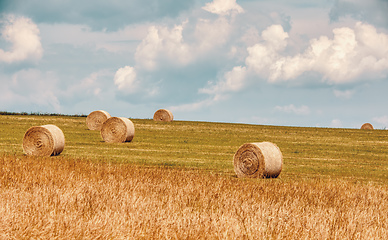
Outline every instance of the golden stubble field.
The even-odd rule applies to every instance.
[[[2,150],[0,160],[0,239],[388,239],[388,211],[387,164],[388,158],[386,154],[387,132],[382,130],[364,132],[360,130],[299,128],[243,125],[187,122],[175,122],[168,124],[158,124],[148,120],[133,120],[137,131],[133,142],[124,144],[107,144],[102,142],[98,135],[85,129],[84,118],[31,116],[1,116],[0,138]],[[231,167],[233,154],[239,146],[250,139],[271,141],[278,144],[284,154],[284,169],[278,179],[237,179]],[[64,131],[67,143],[64,152],[56,157],[28,157],[21,152],[21,140],[29,126],[56,122]]]

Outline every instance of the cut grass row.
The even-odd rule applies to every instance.
[[[168,123],[162,122],[155,122],[149,119],[131,119],[135,126],[135,138],[131,143],[111,144],[103,142],[99,132],[88,130],[85,123],[86,117],[68,116],[0,115],[0,145],[2,153],[19,156],[23,156],[22,145],[23,135],[29,127],[47,124],[55,124],[64,132],[66,140],[65,148],[60,157],[92,160],[98,162],[113,162],[152,166],[168,166],[180,168],[192,168],[220,173],[230,176],[235,177],[233,166],[233,155],[242,144],[249,142],[256,142],[269,141],[277,144],[283,153],[284,159],[283,171],[280,175],[280,179],[287,180],[323,178],[340,179],[345,179],[353,181],[388,183],[388,130],[373,130],[318,128],[287,127],[221,123],[178,121]]]

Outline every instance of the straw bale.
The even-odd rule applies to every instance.
[[[153,119],[155,121],[162,121],[169,122],[173,121],[173,115],[169,110],[165,109],[161,109],[157,110],[154,114]]]
[[[117,143],[130,142],[134,138],[135,132],[135,128],[133,123],[130,119],[122,117],[111,117],[104,122],[101,129],[101,135],[104,141],[110,143]]]
[[[86,124],[89,130],[96,130],[100,131],[103,123],[109,118],[112,116],[107,112],[103,110],[96,110],[98,111],[94,111],[89,114],[86,119]]]
[[[262,142],[260,143],[247,143],[242,145],[234,155],[234,168],[235,172],[239,178],[245,177],[252,178],[276,178],[280,173],[282,169],[283,161],[283,156],[280,150],[276,144],[269,142]]]
[[[374,129],[372,124],[368,123],[364,123],[361,127],[361,129],[366,130],[373,130]]]
[[[34,126],[28,129],[24,135],[23,140],[23,148],[24,152],[28,155],[39,156],[52,156],[59,155],[63,151],[65,144],[65,138],[63,133],[61,129],[54,125],[48,124],[50,125]]]

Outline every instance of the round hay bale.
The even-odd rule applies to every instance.
[[[135,132],[135,128],[133,123],[130,119],[122,117],[111,117],[104,122],[101,129],[101,135],[104,141],[110,143],[115,143],[130,142],[134,138]]]
[[[86,124],[89,130],[101,130],[102,125],[107,119],[111,117],[111,115],[107,112],[103,110],[96,110],[98,111],[94,111],[89,114],[86,119]]]
[[[169,122],[173,121],[173,114],[168,110],[164,109],[160,109],[158,110],[154,113],[153,120],[156,121],[160,121]]]
[[[61,129],[54,125],[49,124],[51,125],[34,126],[28,129],[24,135],[23,140],[23,147],[24,151],[27,155],[40,156],[52,156],[59,155],[63,151],[65,143],[65,138],[63,133]]]
[[[283,161],[283,156],[280,150],[277,145],[270,142],[262,142],[260,143],[247,143],[242,145],[234,155],[234,168],[235,172],[239,178],[245,177],[252,178],[276,178],[280,173],[282,169]]]
[[[368,123],[364,123],[361,127],[361,129],[366,130],[373,130],[374,129],[372,124]]]

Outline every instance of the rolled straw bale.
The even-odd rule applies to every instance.
[[[156,121],[162,121],[169,122],[173,121],[173,114],[168,110],[164,109],[160,109],[158,110],[154,113],[153,120]]]
[[[86,119],[86,124],[89,130],[101,130],[102,125],[107,119],[111,117],[111,115],[107,112],[103,110],[96,110],[98,111],[94,111],[89,114]]]
[[[28,129],[24,135],[23,140],[23,147],[24,151],[27,155],[40,156],[52,156],[59,155],[63,151],[65,144],[65,138],[63,133],[61,129],[54,125],[49,124],[51,125],[34,126]]]
[[[132,141],[134,137],[135,133],[135,128],[133,123],[130,119],[122,117],[111,117],[104,122],[101,129],[101,135],[104,141],[110,143],[119,143]]]
[[[234,168],[235,172],[239,178],[243,177],[254,178],[276,178],[280,173],[282,169],[283,161],[283,156],[280,150],[276,144],[269,142],[262,142],[260,143],[247,143],[242,145],[234,155]]]
[[[373,130],[374,129],[372,124],[368,123],[364,123],[361,127],[361,129],[368,130]]]

